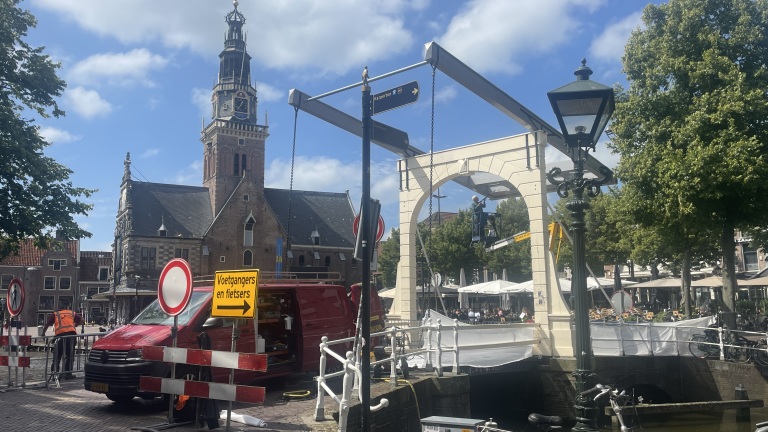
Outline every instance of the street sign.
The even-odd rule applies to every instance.
[[[11,316],[17,316],[22,312],[25,300],[25,292],[23,284],[19,278],[13,278],[10,283],[7,294],[7,309]]]
[[[258,288],[259,270],[236,270],[232,271],[217,271],[215,275],[213,294],[213,299],[211,317],[251,318],[255,318],[256,305]]]
[[[409,146],[409,138],[407,133],[395,128],[376,121],[372,119],[372,140],[381,143],[392,146],[401,151],[406,151]]]
[[[376,242],[380,241],[383,236],[385,229],[385,224],[382,216],[380,214],[379,216],[376,237]],[[355,237],[357,237],[359,228],[360,214],[357,214],[353,222],[353,233]]]
[[[171,316],[175,316],[182,312],[186,307],[191,297],[192,285],[192,273],[188,263],[184,259],[176,258],[166,264],[161,273],[158,284],[158,300],[162,310],[167,314]]]
[[[372,96],[372,115],[397,108],[416,102],[419,96],[419,88],[417,80]]]

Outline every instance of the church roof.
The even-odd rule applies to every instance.
[[[202,187],[142,182],[133,181],[131,185],[131,203],[134,209],[141,209],[132,213],[132,230],[135,235],[157,236],[159,228],[164,225],[167,231],[167,237],[201,238],[213,220],[209,193],[207,188]]]
[[[316,230],[320,236],[320,246],[346,247],[353,248],[355,241],[352,229],[355,213],[348,195],[344,193],[340,193],[293,190],[291,201],[290,243],[296,245],[312,245],[311,233]],[[264,193],[265,199],[275,214],[284,232],[288,231],[288,215],[290,190],[265,188]]]

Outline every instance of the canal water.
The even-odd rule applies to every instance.
[[[551,414],[541,409],[548,404],[539,398],[537,386],[538,380],[524,374],[516,374],[472,376],[470,391],[470,404],[471,418],[483,420],[493,419],[500,429],[518,432],[523,431],[529,432],[535,430],[527,421],[527,416],[533,412],[546,415]],[[768,421],[768,407],[750,409],[750,419],[747,423],[737,421],[735,410],[667,414],[663,415],[656,414],[641,416],[633,423],[628,422],[627,426],[641,426],[632,431],[658,432],[754,432],[756,423]],[[609,418],[604,417],[601,427],[602,431],[620,430],[618,426],[611,427]],[[765,395],[749,394],[750,399],[762,399]]]

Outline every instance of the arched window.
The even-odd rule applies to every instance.
[[[246,267],[252,267],[253,265],[253,255],[252,251],[248,250],[245,250],[243,254],[243,266]]]
[[[247,167],[247,157],[244,153],[241,158],[241,171],[244,173],[246,171]]]
[[[325,266],[326,268],[330,268],[331,262],[331,260],[330,256],[326,256],[324,262],[325,260]]]
[[[252,215],[249,216],[244,225],[243,238],[243,246],[248,247],[253,246],[253,237],[255,221]]]
[[[239,175],[240,157],[241,156],[237,153],[235,153],[234,156],[234,164],[233,175]]]
[[[304,266],[305,260],[303,255],[300,255],[298,260],[299,266]]]

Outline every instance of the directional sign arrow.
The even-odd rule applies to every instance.
[[[242,315],[245,315],[251,308],[250,304],[247,301],[243,300],[243,305],[220,305],[219,304],[218,309],[223,310],[242,310]]]
[[[373,115],[409,104],[416,102],[419,96],[419,87],[417,81],[413,81],[403,85],[372,96],[372,113]]]

